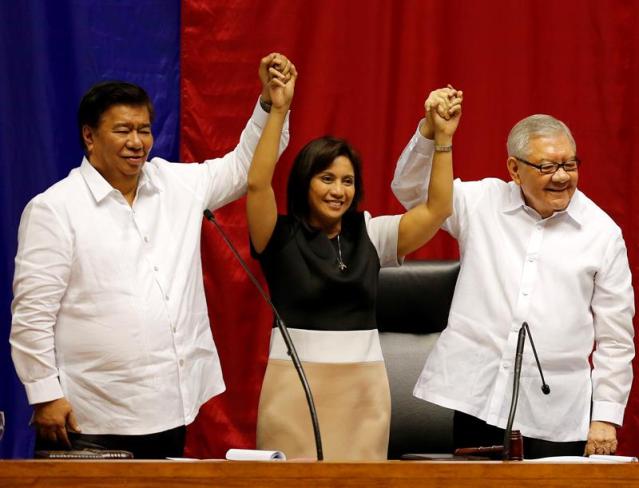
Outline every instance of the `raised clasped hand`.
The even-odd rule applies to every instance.
[[[454,88],[450,84],[446,87],[435,90],[430,93],[424,104],[425,112],[425,120],[420,129],[423,136],[431,139],[435,138],[436,133],[444,136],[451,137],[457,129],[462,112],[463,92]]]
[[[287,60],[287,70],[285,71],[280,69],[280,66],[276,65],[270,66],[268,72],[269,76],[268,87],[269,94],[272,106],[272,110],[288,110],[293,97],[295,84],[297,77],[297,72],[295,66]]]
[[[462,111],[463,91],[454,89],[450,84],[445,88],[436,90],[430,94],[425,103],[426,118],[432,125],[435,135],[440,134],[447,136],[452,136],[455,132],[458,126]]]
[[[271,104],[271,101],[269,89],[269,83],[272,77],[270,69],[274,69],[283,75],[285,82],[290,78],[293,65],[287,57],[281,53],[273,52],[264,57],[260,61],[260,65],[258,71],[259,78],[262,84],[262,89],[261,98],[266,104]]]

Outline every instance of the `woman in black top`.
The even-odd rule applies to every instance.
[[[259,260],[268,283],[272,301],[289,329],[307,374],[317,408],[325,459],[386,459],[390,416],[390,394],[375,322],[375,301],[380,267],[398,265],[403,256],[422,246],[433,236],[452,209],[452,138],[460,118],[462,93],[450,87],[432,92],[426,102],[426,118],[420,130],[436,140],[428,201],[402,215],[375,217],[356,209],[362,193],[359,156],[346,141],[331,137],[318,138],[306,145],[296,157],[288,182],[288,215],[279,215],[271,182],[277,158],[280,135],[293,94],[297,74],[293,66],[289,78],[272,66],[270,88],[273,103],[248,175],[247,215],[253,255]],[[283,450],[289,458],[315,457],[315,447],[310,418],[302,389],[278,330],[273,329],[268,365],[263,384],[258,415],[257,447],[261,449]]]

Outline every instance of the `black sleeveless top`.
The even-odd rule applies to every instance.
[[[343,216],[339,244],[343,263],[348,267],[344,271],[339,268],[337,237],[330,239],[324,232],[312,229],[294,217],[279,215],[273,235],[262,253],[258,254],[251,248],[252,254],[260,263],[269,287],[272,301],[287,326],[298,329],[336,331],[351,330],[367,330],[376,328],[376,312],[375,307],[380,263],[377,252],[368,235],[363,212]]]

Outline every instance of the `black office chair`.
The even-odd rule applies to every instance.
[[[452,437],[453,427],[453,411],[413,397],[412,392],[426,359],[439,335],[446,325],[459,269],[459,261],[407,261],[403,266],[395,268],[383,268],[380,274],[377,307],[377,318],[383,354],[386,362],[391,392],[392,409],[388,459],[397,459],[404,453],[451,453],[453,449]]]

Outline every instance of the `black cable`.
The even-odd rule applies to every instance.
[[[528,334],[528,338],[531,344],[534,355],[539,372],[541,377],[542,382],[541,391],[546,395],[550,393],[550,387],[545,381],[543,373],[534,343],[528,324],[525,321],[522,325],[526,330]]]

